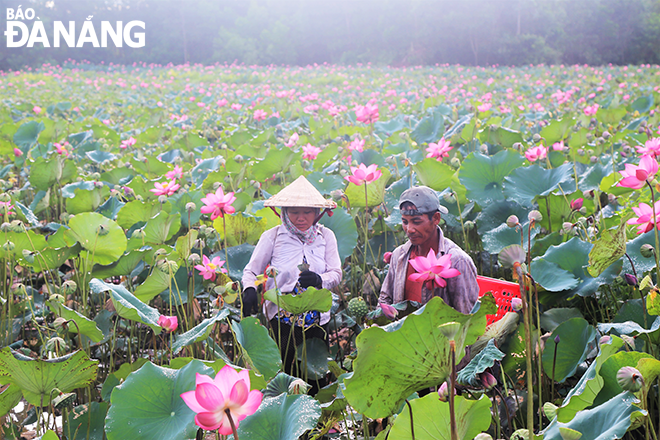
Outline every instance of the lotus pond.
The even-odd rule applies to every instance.
[[[169,439],[234,438],[233,429],[202,430],[184,394],[193,391],[202,376],[216,377],[251,414],[237,418],[235,435],[244,440],[345,439],[462,439],[503,438],[586,439],[655,439],[660,422],[660,300],[658,296],[657,157],[660,153],[658,66],[531,66],[519,68],[312,66],[301,68],[226,66],[100,66],[72,63],[0,74],[0,256],[1,294],[0,407],[2,438],[85,439]],[[310,310],[332,310],[328,347],[311,338],[297,352],[302,364],[294,377],[283,373],[278,346],[263,316],[241,318],[238,281],[260,235],[280,220],[263,202],[302,174],[338,208],[320,221],[335,232],[344,266],[342,284],[334,291],[310,289],[293,298],[273,290],[264,294],[295,315]],[[405,241],[397,204],[400,192],[417,183],[434,188],[449,211],[441,223],[446,235],[472,255],[480,274],[517,282],[523,292],[519,308],[487,327],[487,316],[497,312],[497,299],[487,293],[472,314],[462,315],[435,298],[424,306],[403,302],[384,313],[376,299],[387,269],[386,255]],[[364,186],[346,180],[360,164],[375,166],[382,175]],[[222,215],[214,215],[203,199],[212,193],[222,196]],[[312,395],[305,382],[329,383]],[[453,348],[460,370],[453,381]],[[348,306],[363,299],[365,307]]]

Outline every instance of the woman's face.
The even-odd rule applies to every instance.
[[[316,216],[315,210],[314,208],[300,207],[292,207],[287,209],[287,213],[290,220],[293,225],[301,231],[305,231],[312,226]]]

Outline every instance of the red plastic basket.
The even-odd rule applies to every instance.
[[[498,310],[496,315],[487,315],[487,326],[499,320],[508,312],[512,312],[511,301],[514,298],[520,298],[520,286],[516,283],[510,282],[483,276],[477,276],[477,280],[479,287],[479,297],[483,296],[486,292],[491,292],[497,304]]]

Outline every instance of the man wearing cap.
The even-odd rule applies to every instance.
[[[441,205],[435,191],[425,186],[417,186],[404,191],[399,200],[403,229],[408,238],[407,242],[394,250],[391,257],[389,270],[382,285],[379,302],[390,304],[397,303],[407,300],[415,301],[425,304],[434,296],[439,296],[449,305],[461,313],[469,314],[478,298],[477,270],[470,256],[453,242],[445,237],[439,225],[442,214],[448,214],[447,209]],[[447,254],[451,254],[451,267],[459,271],[460,275],[446,279],[447,286],[443,288],[435,286],[429,289],[425,282],[410,281],[408,277],[416,272],[409,261],[419,256],[427,256],[431,248],[438,258]]]

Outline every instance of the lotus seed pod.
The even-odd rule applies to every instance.
[[[140,228],[133,230],[131,237],[134,238],[141,239],[145,238],[146,234],[144,230]]]
[[[271,277],[276,277],[278,273],[278,271],[275,267],[271,266],[267,268],[265,273],[266,273],[267,276],[273,278]]]
[[[613,194],[608,194],[608,203],[611,204],[615,203],[617,200],[617,196]]]
[[[443,194],[443,200],[447,203],[452,204],[456,203],[456,199],[454,194],[450,192]]]
[[[517,312],[521,311],[523,307],[522,299],[515,297],[517,298],[512,298],[511,302],[511,306],[514,311]]]
[[[437,327],[448,340],[454,340],[455,336],[459,331],[461,327],[460,323],[456,322],[448,322]]]
[[[486,144],[482,144],[480,147],[480,151],[484,154],[488,154],[488,152],[489,150],[487,145]]]
[[[64,351],[68,348],[66,343],[63,338],[59,337],[54,337],[49,339],[46,343],[46,350],[60,353],[58,352]]]
[[[35,258],[36,252],[34,252],[28,249],[23,249],[22,252],[23,259],[25,259],[28,263],[33,264],[35,260]]]
[[[0,225],[0,231],[5,232],[5,233],[10,231],[11,226],[10,223],[6,222],[5,222]]]
[[[654,256],[655,252],[655,250],[653,246],[649,244],[645,244],[641,246],[640,251],[641,255],[646,258],[650,258]]]
[[[338,202],[343,199],[342,198],[344,194],[342,190],[337,190],[333,190],[330,194],[333,200],[337,202]]]
[[[611,138],[611,134],[607,131],[605,131],[602,133],[602,137],[606,140],[610,139]]]
[[[633,350],[636,350],[636,346],[635,339],[632,337],[628,335],[620,335],[621,339]]]
[[[617,373],[617,381],[623,390],[627,391],[636,392],[640,390],[644,384],[644,379],[640,372],[634,367],[627,366],[621,368]]]
[[[580,156],[584,156],[585,154],[585,153],[584,149],[581,148],[577,150],[577,154]]]
[[[533,141],[534,143],[538,143],[541,142],[542,138],[540,134],[539,133],[535,133],[533,136]]]
[[[98,180],[100,179],[100,173],[96,172],[92,173],[91,173],[89,177],[93,180],[97,181]]]
[[[26,229],[23,222],[20,220],[13,220],[10,224],[10,229],[12,232],[23,233],[21,232],[26,232]]]
[[[194,254],[190,254],[188,258],[188,262],[191,264],[195,264],[199,262],[201,259],[199,255],[200,254],[192,253]]]
[[[519,142],[515,142],[512,146],[512,148],[518,151],[521,151],[523,148],[523,144]]]
[[[137,194],[135,197],[136,197],[136,200],[140,201],[144,201],[144,197],[143,199],[142,195]]]
[[[590,162],[592,163],[596,163],[598,160],[599,159],[595,156],[591,156],[590,158]]]
[[[242,163],[244,159],[243,156],[239,155],[237,155],[233,157],[234,161],[238,163]]]
[[[65,295],[70,295],[74,294],[77,288],[77,283],[72,280],[68,280],[63,283],[60,291]]]
[[[385,160],[387,164],[394,165],[396,162],[396,158],[393,156],[387,156]]]
[[[196,239],[193,243],[193,248],[198,249],[202,249],[204,246],[205,248],[205,241],[202,239]]]
[[[456,169],[460,168],[461,164],[461,160],[456,157],[455,157],[451,159],[450,164],[454,169]]]
[[[17,284],[12,285],[11,290],[12,294],[17,295],[23,295],[27,294],[26,288],[24,284],[20,283],[15,283]]]
[[[160,248],[156,250],[153,255],[154,259],[157,260],[164,258],[167,254],[168,253],[166,249]]]
[[[191,212],[196,210],[196,206],[194,202],[188,202],[185,206],[186,211],[190,213]]]
[[[288,388],[288,394],[293,395],[306,394],[311,385],[307,384],[304,380],[298,378],[291,382]]]
[[[175,274],[179,267],[178,265],[175,261],[164,259],[166,260],[162,260],[158,263],[157,267],[161,272]]]
[[[54,302],[61,303],[59,304],[64,304],[65,301],[65,297],[63,295],[59,294],[51,294],[49,297],[49,301]]]
[[[104,225],[102,224],[97,227],[97,234],[100,236],[104,236],[108,234],[109,233],[109,229]]]
[[[52,399],[52,403],[56,409],[61,410],[72,405],[76,399],[76,393],[63,393]]]
[[[15,245],[14,243],[10,241],[7,241],[3,244],[2,249],[6,251],[8,251],[6,252],[12,251],[15,249]]]
[[[163,204],[167,202],[167,196],[165,195],[162,195],[158,196],[158,202],[161,204]]]
[[[11,197],[10,195],[6,193],[2,193],[1,195],[0,193],[0,202],[11,202]]]
[[[486,433],[481,433],[476,436],[475,436],[474,440],[493,440],[492,436],[490,434]]]
[[[562,233],[564,234],[568,234],[572,231],[574,226],[573,223],[569,222],[564,222],[562,225]]]
[[[538,223],[542,221],[543,217],[541,213],[537,210],[533,210],[529,212],[528,217],[528,219],[531,223],[532,221]]]
[[[348,176],[349,172],[347,170],[343,169],[341,169],[339,173],[342,178],[346,178],[344,177]]]
[[[519,225],[519,221],[518,217],[514,215],[510,215],[507,219],[506,221],[506,225],[511,228],[513,228]]]
[[[261,187],[261,182],[255,181],[253,182],[252,183],[253,188],[258,189],[262,188]]]
[[[308,168],[310,166],[310,162],[307,160],[303,160],[302,159],[301,164],[303,168]]]
[[[68,323],[68,322],[65,318],[61,317],[57,317],[53,322],[53,327],[56,329],[66,326]]]

